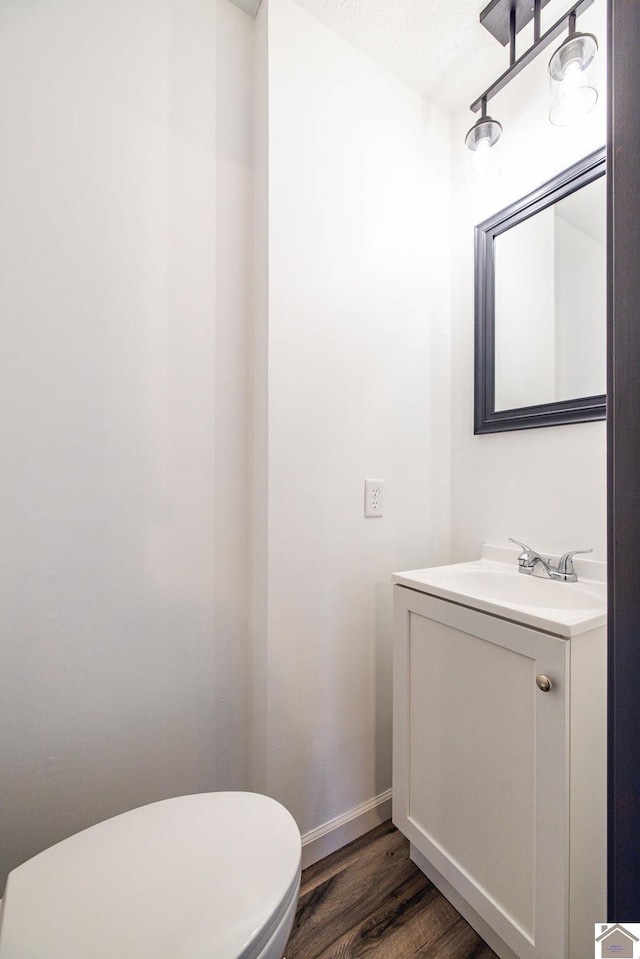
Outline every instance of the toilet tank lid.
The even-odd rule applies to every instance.
[[[292,816],[279,804],[266,796],[242,792],[220,792],[179,797],[151,804],[104,821],[51,847],[14,870],[8,878],[0,930],[0,959],[34,955],[42,959],[175,959],[236,959],[253,953],[252,943],[265,940],[269,928],[297,893],[300,870],[301,837]]]

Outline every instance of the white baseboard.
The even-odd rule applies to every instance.
[[[391,788],[384,792],[352,809],[302,836],[302,865],[303,869],[346,845],[391,818]]]

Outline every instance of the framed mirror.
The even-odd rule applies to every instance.
[[[606,413],[606,233],[605,148],[593,153],[475,228],[475,434],[605,419]]]

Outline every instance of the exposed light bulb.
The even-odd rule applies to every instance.
[[[582,80],[582,70],[579,62],[574,60],[567,65],[564,71],[564,76],[560,83],[558,95],[563,105],[570,109],[575,109],[579,104],[581,92]]]
[[[496,151],[490,138],[484,137],[477,141],[474,151],[467,151],[466,163],[467,171],[467,179],[470,184],[484,186],[498,179],[501,175],[501,169],[497,160]]]
[[[491,153],[491,144],[488,138],[483,138],[477,144],[473,161],[476,169],[479,173],[489,172],[494,165]]]

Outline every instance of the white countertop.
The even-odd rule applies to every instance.
[[[400,572],[392,576],[394,584],[406,587],[566,638],[603,626],[606,622],[607,607],[606,594],[606,566],[602,562],[575,558],[574,563],[579,579],[577,583],[566,583],[549,579],[543,570],[530,575],[520,573],[517,560],[520,551],[516,548],[494,546],[487,544],[482,547],[482,557],[472,562]],[[551,556],[555,563],[560,558]]]

